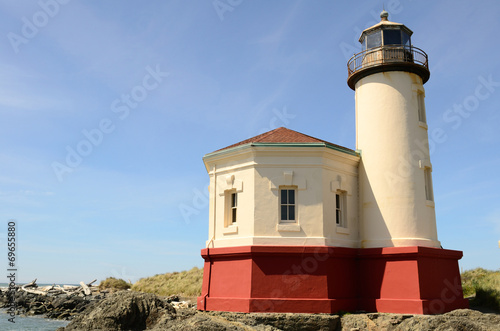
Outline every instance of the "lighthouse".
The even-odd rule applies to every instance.
[[[403,24],[388,21],[388,12],[382,11],[380,22],[362,32],[359,40],[363,50],[348,61],[348,85],[355,93],[356,147],[351,149],[283,127],[250,138],[206,154],[203,159],[210,180],[209,195],[208,238],[201,252],[204,263],[202,292],[197,301],[197,309],[205,311],[322,313],[335,313],[339,311],[363,311],[418,314],[437,314],[468,306],[462,291],[458,262],[462,255],[462,251],[443,249],[438,239],[432,179],[432,165],[429,154],[424,85],[430,78],[427,53],[411,44],[412,31]]]
[[[437,236],[435,210],[432,182],[432,167],[429,154],[424,85],[429,78],[428,58],[425,52],[411,44],[412,31],[402,24],[389,21],[387,11],[382,11],[381,22],[363,31],[359,40],[363,50],[348,61],[348,84],[355,92],[356,124],[356,148],[361,156],[359,171],[361,242],[361,248],[379,247],[406,246],[440,247]]]

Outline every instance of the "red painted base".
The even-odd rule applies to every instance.
[[[421,247],[399,247],[360,249],[320,246],[242,246],[236,247],[202,249],[202,255],[205,260],[202,294],[198,299],[198,309],[215,311],[260,312],[332,313],[340,311],[364,311],[419,314],[440,314],[455,309],[468,307],[468,301],[463,298],[458,262],[463,252],[442,249]]]

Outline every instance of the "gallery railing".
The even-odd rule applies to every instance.
[[[399,45],[388,45],[369,49],[353,55],[348,62],[348,76],[350,77],[359,71],[374,66],[388,64],[411,63],[425,67],[428,72],[428,56],[424,51],[416,47]]]

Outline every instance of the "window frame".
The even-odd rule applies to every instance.
[[[235,224],[237,221],[237,212],[238,200],[238,196],[236,192],[232,192],[231,194],[230,192],[230,211],[231,209],[230,216],[230,224]]]
[[[343,228],[347,228],[347,192],[345,191],[337,190],[335,193],[335,223],[337,227]]]
[[[236,189],[232,189],[230,190],[226,190],[224,193],[225,206],[224,211],[224,227],[226,228],[232,226],[236,226],[238,218],[238,193]],[[233,207],[233,202],[237,203]],[[234,196],[234,201],[233,199]]]
[[[425,167],[424,170],[424,174],[425,192],[426,200],[429,201],[434,201],[433,187],[432,180],[432,169],[429,167]]]
[[[427,124],[426,114],[425,103],[425,94],[420,91],[417,91],[417,103],[418,119],[420,123]]]
[[[298,205],[297,201],[298,197],[298,188],[295,186],[280,186],[278,191],[279,197],[279,224],[298,224]],[[284,205],[287,209],[287,219],[282,219],[282,208]],[[294,213],[294,219],[292,220],[288,219],[290,209],[288,209],[293,206]],[[283,204],[282,193],[283,191],[287,191],[286,196],[287,196],[287,200],[285,204]],[[294,196],[293,197],[293,203],[289,203],[289,191],[293,191]]]

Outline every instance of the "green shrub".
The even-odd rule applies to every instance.
[[[176,272],[156,275],[151,277],[141,279],[134,284],[131,289],[134,291],[150,293],[165,296],[175,295],[188,296],[198,296],[201,294],[201,290],[203,277],[203,269],[195,267],[188,271]]]
[[[472,297],[470,302],[472,307],[473,306],[487,307],[496,310],[500,312],[500,271],[492,271],[480,268],[466,271],[461,274],[462,280],[462,285],[464,292],[464,297]]]
[[[109,277],[102,281],[99,285],[99,290],[113,290],[111,291],[118,290],[125,290],[131,288],[131,284],[130,284],[126,282],[122,279],[117,279],[113,277]]]
[[[492,289],[488,289],[478,288],[476,291],[476,295],[474,299],[473,300],[473,305],[477,306],[481,306],[491,308],[499,312],[500,312],[500,291]]]

